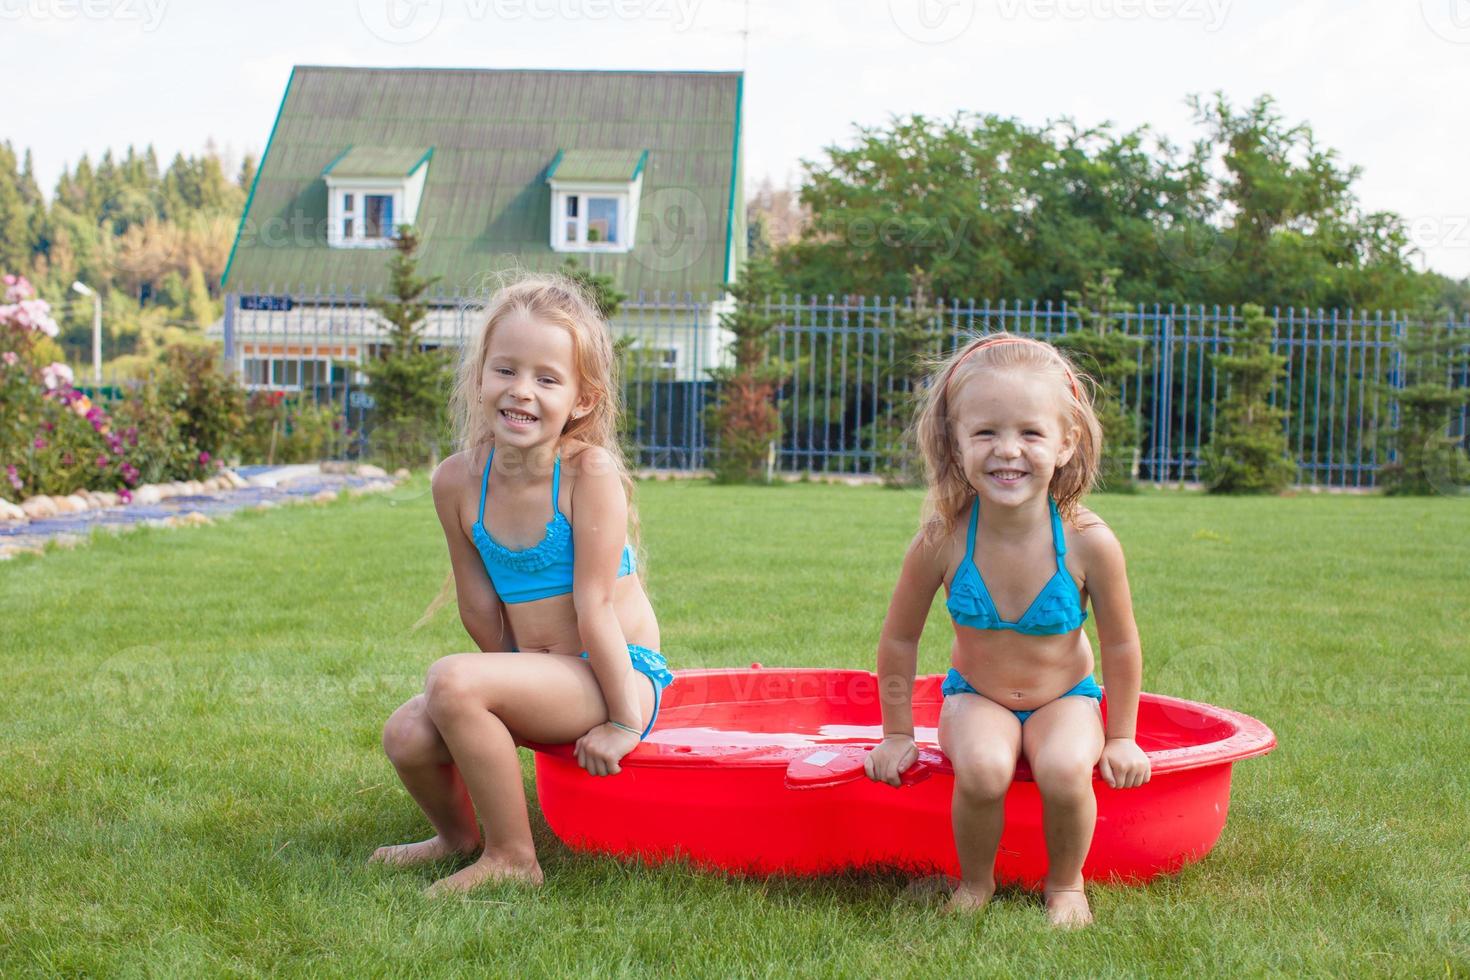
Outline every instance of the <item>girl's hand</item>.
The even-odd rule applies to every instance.
[[[1105,744],[1098,766],[1099,772],[1105,783],[1115,789],[1135,788],[1149,781],[1151,773],[1151,766],[1148,758],[1133,738],[1109,738]]]
[[[592,776],[615,775],[621,771],[620,760],[632,751],[640,742],[639,736],[607,722],[594,728],[577,740],[574,750],[578,764]]]
[[[868,778],[897,787],[901,785],[901,775],[916,762],[918,757],[916,745],[912,736],[900,734],[885,735],[883,739],[864,759],[864,770]]]

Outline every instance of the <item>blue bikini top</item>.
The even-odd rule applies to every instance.
[[[1057,570],[1046,583],[1020,619],[1013,623],[1001,619],[974,561],[974,552],[979,510],[978,498],[972,506],[965,555],[952,580],[946,606],[956,623],[982,630],[1011,630],[1028,635],[1055,635],[1070,632],[1080,627],[1088,617],[1079,592],[1063,561],[1066,550],[1061,519],[1054,499],[1048,497]]]
[[[551,501],[554,515],[546,525],[544,538],[533,547],[522,550],[509,549],[494,541],[485,529],[483,522],[488,481],[493,454],[492,448],[484,470],[478,517],[472,528],[472,537],[496,592],[505,604],[518,604],[573,592],[574,548],[571,525],[559,509],[560,456],[556,458],[553,471]],[[632,547],[625,544],[618,574],[619,579],[637,570]]]

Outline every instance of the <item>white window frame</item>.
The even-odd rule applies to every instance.
[[[329,205],[328,244],[333,247],[346,248],[390,248],[396,238],[396,226],[412,222],[405,210],[406,188],[402,185],[386,184],[382,182],[357,179],[332,178],[327,178]],[[367,196],[386,196],[392,200],[393,218],[386,236],[369,238],[365,234],[365,200]],[[348,218],[353,221],[353,235],[349,237],[344,234],[344,223]],[[348,211],[345,206],[345,199],[349,194],[353,199],[353,208]]]
[[[636,239],[636,225],[641,189],[641,175],[637,180],[625,182],[563,182],[553,178],[550,182],[552,190],[550,244],[554,251],[568,253],[627,253],[633,250]],[[590,242],[586,241],[587,213],[586,199],[591,197],[612,198],[618,202],[617,221],[622,240],[616,243]],[[566,233],[568,220],[567,213],[568,198],[578,196],[577,240],[569,240]]]
[[[246,381],[244,387],[249,391],[261,390],[270,391],[299,392],[303,391],[301,365],[306,362],[314,362],[318,364],[319,377],[323,375],[330,380],[333,361],[331,357],[316,357],[296,355],[262,354],[247,353],[242,357],[241,372]],[[297,380],[294,384],[272,383],[275,363],[295,362],[297,366],[296,372]],[[264,384],[250,381],[252,362],[265,364],[264,376],[266,380]]]

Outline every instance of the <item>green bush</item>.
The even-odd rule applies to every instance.
[[[140,482],[150,483],[207,478],[217,467],[217,459],[188,440],[182,430],[183,411],[169,402],[159,385],[146,383],[136,386],[115,409],[116,422],[123,427],[129,441],[136,449],[134,454]]]
[[[1456,438],[1448,434],[1449,427],[1470,396],[1470,388],[1453,388],[1447,380],[1463,368],[1467,360],[1464,337],[1455,331],[1435,324],[1410,326],[1397,345],[1401,359],[1401,387],[1381,386],[1380,391],[1386,398],[1398,402],[1398,426],[1390,426],[1387,409],[1380,422],[1379,443],[1390,458],[1381,468],[1379,479],[1388,495],[1458,494],[1470,479],[1470,460]]]
[[[192,449],[196,456],[204,455],[204,462],[219,461],[235,454],[244,431],[246,392],[233,375],[222,369],[216,348],[174,344],[165,350],[162,368],[156,376],[157,394],[162,404],[173,411],[179,430],[181,441]]]
[[[1269,404],[1268,398],[1275,382],[1284,372],[1286,357],[1272,353],[1271,345],[1275,322],[1256,304],[1245,304],[1240,321],[1223,332],[1230,343],[1229,354],[1215,354],[1214,363],[1230,393],[1218,411],[1210,443],[1202,453],[1202,477],[1210,492],[1231,493],[1279,493],[1292,483],[1296,474],[1283,425],[1286,412]]]
[[[344,429],[340,409],[333,404],[316,405],[301,399],[292,399],[278,391],[255,391],[249,397],[246,404],[246,421],[240,447],[241,460],[246,462],[271,464],[307,462],[339,455],[343,438],[351,434]]]
[[[125,491],[139,482],[140,474],[133,461],[140,455],[135,440],[99,407],[56,374],[55,365],[43,370],[18,357],[0,361],[0,463],[4,468],[4,481],[0,485],[0,494],[15,502],[37,494],[70,494],[80,490]]]

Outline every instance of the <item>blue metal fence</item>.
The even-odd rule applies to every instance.
[[[776,400],[784,423],[774,462],[783,473],[868,474],[882,461],[881,434],[904,425],[902,393],[919,368],[903,361],[894,328],[912,307],[909,298],[782,297],[768,299],[764,309],[776,320],[769,351],[785,372]],[[1397,404],[1391,393],[1406,377],[1399,345],[1410,322],[1394,314],[1276,309],[1275,352],[1285,356],[1287,369],[1271,397],[1286,413],[1285,429],[1302,484],[1336,487],[1373,487],[1382,463],[1378,429],[1396,423]],[[718,395],[709,373],[726,347],[717,319],[721,308],[704,297],[640,295],[624,303],[613,332],[628,338],[624,383],[629,435],[643,467],[704,469],[719,450],[717,436],[705,427],[705,411]],[[1214,358],[1230,346],[1222,333],[1241,318],[1233,307],[1138,306],[1113,317],[1117,330],[1139,339],[1136,370],[1118,395],[1141,419],[1138,478],[1158,484],[1196,481],[1224,391]],[[341,404],[351,427],[361,432],[371,425],[371,409],[351,372],[305,368],[275,377],[275,361],[371,356],[382,335],[362,295],[295,291],[288,295],[228,296],[223,339],[232,362],[260,386],[279,388],[292,376],[303,397]],[[938,305],[923,351],[938,356],[973,335],[1002,329],[1049,340],[1083,328],[1084,318],[1065,304],[947,301]],[[479,295],[437,294],[425,343],[461,347],[479,323]],[[1451,431],[1464,444],[1470,431],[1463,407]],[[1447,379],[1457,386],[1470,386],[1470,369],[1460,367]],[[1447,324],[1470,341],[1470,321]]]

